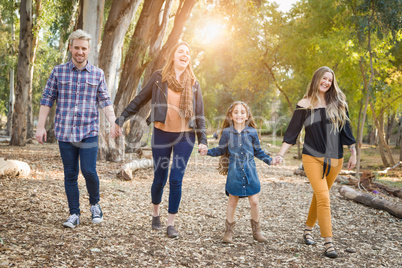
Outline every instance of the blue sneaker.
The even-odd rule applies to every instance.
[[[63,226],[66,227],[71,228],[75,228],[80,222],[80,220],[79,215],[75,214],[71,214],[73,215],[70,215],[67,221],[63,223]]]
[[[99,204],[94,204],[96,205],[91,205],[90,212],[91,210],[92,216],[92,223],[98,224],[99,223],[103,221],[103,214],[101,208]]]

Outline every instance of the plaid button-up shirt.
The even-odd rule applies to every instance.
[[[40,104],[51,107],[56,99],[57,104],[55,122],[55,135],[57,140],[65,142],[79,142],[86,138],[97,136],[99,129],[99,115],[98,108],[102,109],[107,106],[112,105],[107,89],[103,71],[88,62],[84,69],[80,70],[71,62],[56,66],[53,70],[47,82]]]

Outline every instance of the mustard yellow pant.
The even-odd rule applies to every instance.
[[[303,165],[306,175],[310,182],[314,193],[311,202],[306,225],[313,228],[317,220],[320,227],[321,237],[332,237],[332,231],[331,216],[329,192],[337,176],[342,169],[343,159],[331,159],[330,172],[323,177],[324,157],[315,157],[304,154],[302,156]],[[326,169],[327,172],[328,167]]]

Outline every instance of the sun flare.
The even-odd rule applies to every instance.
[[[225,27],[225,25],[217,21],[215,21],[211,20],[211,21],[206,22],[204,26],[200,29],[200,37],[203,43],[210,43],[214,42],[220,38],[224,33]]]

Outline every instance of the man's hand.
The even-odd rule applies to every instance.
[[[37,141],[41,144],[43,144],[43,140],[44,141],[46,142],[47,138],[47,133],[45,128],[37,128],[36,134],[35,136]]]
[[[119,137],[122,134],[123,128],[118,125],[114,123],[114,124],[111,125],[110,132],[110,137],[113,138]]]

